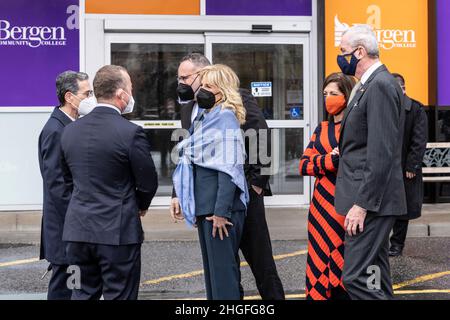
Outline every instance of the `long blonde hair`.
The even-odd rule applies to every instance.
[[[222,94],[222,100],[219,102],[222,104],[222,108],[226,108],[230,109],[235,113],[236,117],[241,125],[245,124],[246,111],[243,104],[239,90],[240,81],[234,71],[228,66],[221,64],[214,64],[216,65],[211,65],[204,68],[199,73],[203,83],[217,86]]]

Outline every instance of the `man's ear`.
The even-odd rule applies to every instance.
[[[119,88],[118,90],[117,88],[116,95],[122,102],[124,99],[124,90],[122,88]]]
[[[65,102],[68,103],[72,103],[72,104],[74,103],[73,98],[74,100],[73,95],[70,91],[67,91],[64,96]]]
[[[365,48],[360,46],[356,52],[356,53],[360,52],[359,53],[360,56],[356,58],[361,59],[364,57],[368,55],[366,50]]]

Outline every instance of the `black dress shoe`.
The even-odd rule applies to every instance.
[[[391,246],[391,248],[389,250],[389,255],[390,257],[394,257],[401,256],[402,254],[403,248],[399,246]]]

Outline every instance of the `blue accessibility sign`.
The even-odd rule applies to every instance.
[[[301,110],[299,106],[294,106],[296,107],[291,107],[290,110],[291,119],[300,119],[301,117]]]

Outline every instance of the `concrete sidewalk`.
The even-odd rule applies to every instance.
[[[0,212],[0,243],[38,244],[40,240],[41,212],[31,211],[24,212]],[[267,219],[271,234],[272,240],[303,240],[307,239],[307,208],[291,208],[271,207],[266,209]],[[171,219],[167,208],[152,208],[143,220],[143,226],[145,233],[145,239],[151,241],[186,241],[197,240],[197,234],[195,229],[189,229],[184,222],[173,223]],[[424,204],[421,218],[410,222],[408,237],[450,237],[450,204]]]

